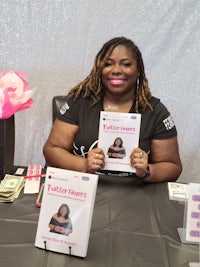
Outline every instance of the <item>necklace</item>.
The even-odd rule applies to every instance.
[[[107,104],[104,108],[106,110],[118,110],[119,108],[119,106],[116,106]]]
[[[114,105],[106,102],[109,102],[105,97],[104,102],[104,110],[108,110],[115,111],[128,107],[131,105],[132,105],[133,101],[132,99],[126,103],[124,104],[118,105]]]

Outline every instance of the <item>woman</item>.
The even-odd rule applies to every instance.
[[[57,213],[53,215],[51,219],[49,224],[50,232],[66,235],[69,235],[71,232],[72,234],[72,225],[71,220],[69,217],[70,210],[69,209],[68,205],[64,204],[62,204],[59,209]]]
[[[129,39],[122,37],[117,37],[105,43],[95,58],[94,65],[89,76],[69,92],[65,104],[61,110],[53,126],[49,137],[44,147],[44,155],[48,164],[55,167],[71,169],[76,171],[93,173],[100,170],[104,165],[104,153],[100,147],[96,147],[98,140],[99,115],[101,110],[116,112],[120,112],[141,113],[142,118],[141,123],[139,147],[133,148],[130,157],[130,163],[136,170],[135,176],[139,179],[144,179],[148,182],[176,181],[182,171],[182,167],[178,148],[177,135],[177,131],[169,112],[159,99],[152,96],[148,85],[148,81],[146,77],[141,53],[137,46]]]
[[[121,138],[119,137],[117,137],[114,141],[113,145],[110,146],[108,150],[107,154],[109,158],[119,158],[117,159],[123,158],[127,155],[126,154],[125,150],[123,146],[123,142]]]

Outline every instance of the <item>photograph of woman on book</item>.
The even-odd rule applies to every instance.
[[[66,204],[62,204],[59,208],[58,212],[52,216],[52,217],[49,224],[50,232],[56,233],[59,234],[68,235],[72,233],[72,224],[71,220],[69,216],[70,211],[68,205]]]
[[[123,142],[122,138],[118,137],[114,140],[114,142],[109,148],[107,154],[109,158],[116,158],[121,159],[125,157],[126,156],[126,152],[124,147],[123,146]]]
[[[134,177],[143,181],[150,182],[176,181],[182,172],[182,166],[179,152],[176,126],[169,111],[158,98],[152,96],[149,86],[148,80],[145,74],[145,70],[141,52],[134,42],[124,37],[116,37],[105,43],[97,54],[95,58],[93,67],[89,75],[82,81],[68,92],[65,103],[58,113],[57,118],[54,123],[49,136],[44,146],[43,151],[47,165],[55,167],[68,169],[83,172],[94,173],[101,170],[104,165],[105,155],[101,147],[98,147],[98,137],[100,112],[105,111],[129,113],[141,113],[141,123],[139,143],[139,147],[132,147],[132,151],[130,155],[130,165],[135,168],[136,173],[125,173],[125,175]]]

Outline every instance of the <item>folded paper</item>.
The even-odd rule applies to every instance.
[[[29,88],[29,86],[26,80],[26,76],[24,73],[15,71],[11,71],[9,72],[0,72],[0,119],[5,119],[10,117],[17,112],[31,107],[33,104],[33,100],[31,97],[33,93]]]

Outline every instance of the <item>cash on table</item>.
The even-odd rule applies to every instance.
[[[1,182],[0,187],[0,202],[13,202],[19,195],[21,191],[24,186],[25,182],[25,180],[23,176],[17,176],[6,174],[4,178]]]

